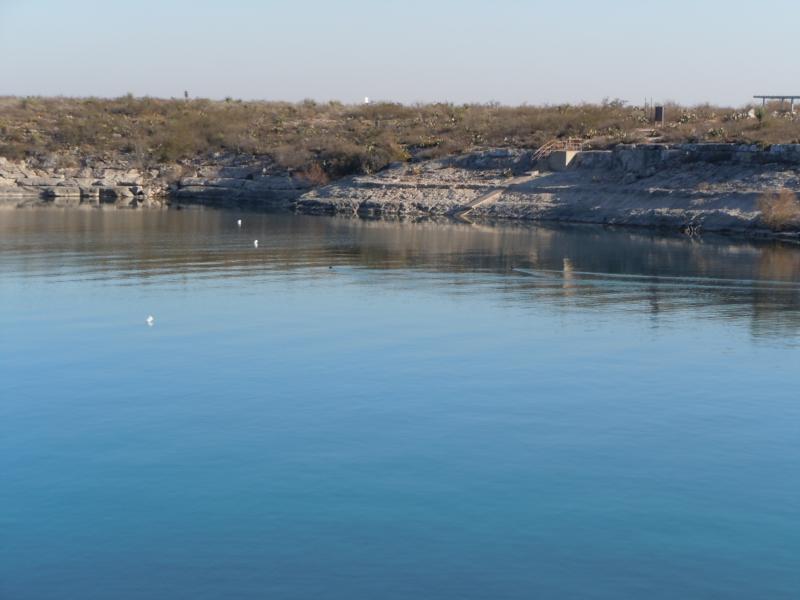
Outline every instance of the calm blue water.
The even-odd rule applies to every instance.
[[[234,225],[239,213],[216,211],[85,211],[76,209],[0,211],[0,595],[4,599],[262,599],[798,598],[800,586],[800,249],[717,238],[690,239],[603,229],[380,222],[246,213],[242,232]]]

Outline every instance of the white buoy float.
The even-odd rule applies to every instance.
[[[240,227],[242,226],[242,221],[243,220],[239,219],[237,221],[237,226]]]
[[[148,315],[145,321],[148,326],[151,327],[154,325],[155,319],[152,315]]]
[[[254,248],[258,248],[258,245],[259,243],[257,239],[255,241],[254,239],[253,245],[254,243]]]

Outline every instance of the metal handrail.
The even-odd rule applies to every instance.
[[[583,141],[578,138],[574,138],[560,139],[556,138],[550,140],[537,149],[532,158],[535,161],[545,158],[555,151],[581,151],[583,148]]]

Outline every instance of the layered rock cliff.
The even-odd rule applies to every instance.
[[[610,151],[577,152],[564,170],[552,171],[547,160],[527,171],[530,154],[519,151],[497,150],[412,165],[396,165],[373,176],[356,176],[307,192],[296,202],[297,211],[312,213],[375,215],[450,215],[470,219],[489,218],[542,220],[661,227],[676,229],[755,232],[766,230],[758,203],[764,195],[783,190],[800,193],[800,145],[774,146],[770,149],[726,144],[685,144],[673,146],[660,145],[622,146]]]
[[[0,199],[6,205],[21,205],[42,203],[53,203],[58,205],[113,206],[120,208],[161,207],[171,203],[232,204],[252,204],[265,207],[287,207],[311,186],[307,181],[275,166],[268,158],[243,155],[218,155],[206,159],[159,165],[153,168],[140,168],[123,160],[111,161],[94,161],[90,164],[76,167],[51,165],[40,161],[12,162],[0,157]]]
[[[587,151],[535,162],[531,150],[489,149],[441,159],[395,164],[375,174],[353,176],[319,187],[300,176],[285,171],[263,156],[224,155],[143,169],[126,163],[97,161],[78,167],[61,167],[33,162],[15,163],[0,158],[0,198],[6,207],[46,202],[63,205],[134,207],[160,207],[169,204],[203,204],[292,209],[299,212],[367,216],[408,216],[441,215],[467,219],[524,219],[660,227],[676,229],[766,233],[761,203],[764,196],[782,190],[791,194],[800,192],[800,145],[778,145],[767,148],[729,144],[699,144],[663,145],[650,144],[603,151]],[[784,236],[800,230],[800,219],[790,218],[782,228]]]

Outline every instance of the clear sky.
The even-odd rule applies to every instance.
[[[644,0],[457,0],[336,1],[174,0],[0,0],[0,95],[118,96],[128,93],[166,97],[181,96],[186,89],[193,97],[300,100],[306,98],[358,102],[364,97],[405,102],[426,101],[479,102],[498,101],[505,104],[598,101],[606,97],[640,103],[644,98],[743,105],[754,94],[800,94],[800,47],[797,30],[800,17],[798,0],[673,0],[669,3]]]

